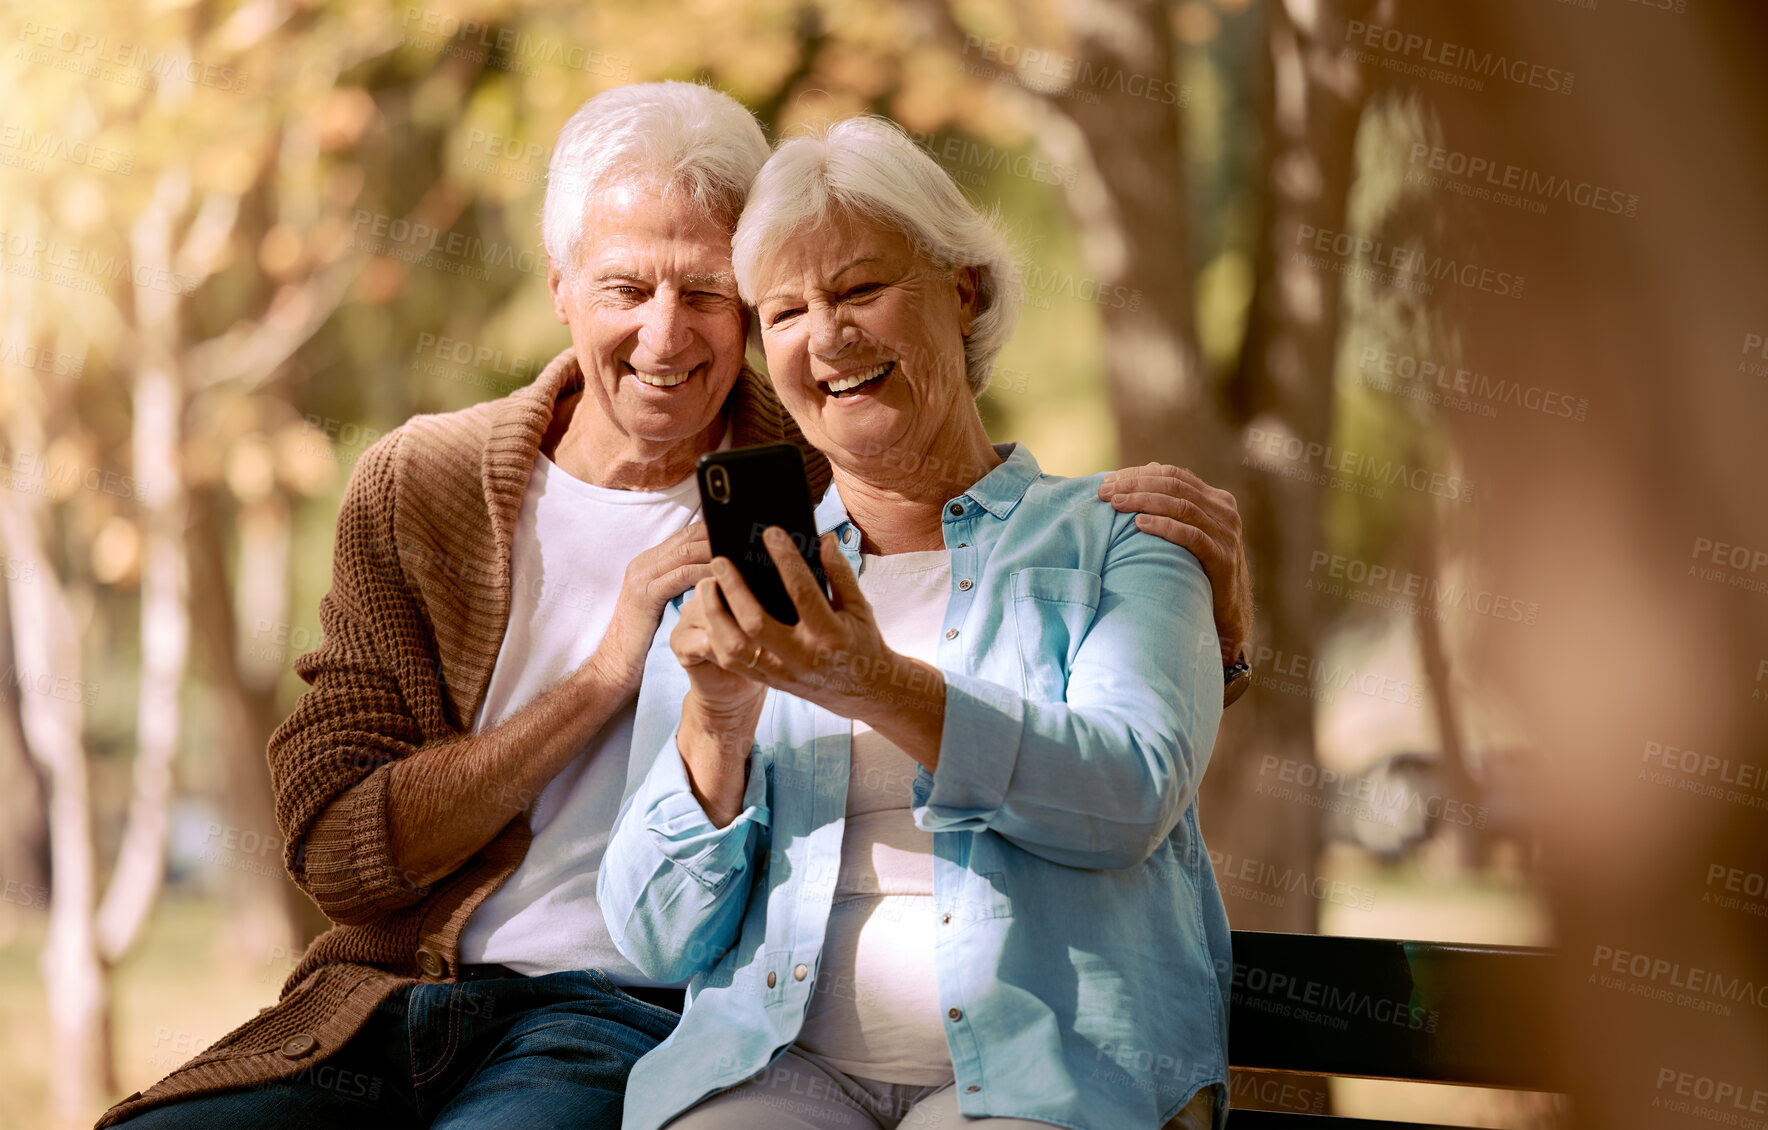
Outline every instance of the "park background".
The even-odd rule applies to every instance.
[[[1555,946],[1576,973],[1517,1024],[1563,1032],[1557,1095],[1237,1075],[1234,1103],[1494,1126],[1708,1124],[1661,1108],[1663,1070],[1768,1088],[1768,995],[1667,1000],[1605,957],[1619,951],[1767,983],[1763,762],[1768,760],[1768,436],[1768,16],[1749,0],[748,0],[648,3],[68,1],[0,6],[0,453],[0,1091],[0,1127],[86,1125],[114,1099],[146,1087],[270,1002],[322,918],[284,875],[263,747],[302,689],[291,662],[316,644],[337,504],[356,458],[402,420],[508,394],[569,342],[548,304],[537,221],[553,136],[583,99],[617,84],[666,78],[706,81],[744,101],[776,138],[803,124],[871,111],[899,121],[978,203],[998,210],[1022,257],[1027,309],[981,403],[992,435],[1028,442],[1048,470],[1076,475],[1155,459],[1190,467],[1239,497],[1259,603],[1251,692],[1228,714],[1201,797],[1206,838],[1236,928]]]

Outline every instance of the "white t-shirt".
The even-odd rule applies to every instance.
[[[638,555],[688,525],[698,515],[699,499],[693,475],[660,492],[602,488],[575,478],[539,454],[513,535],[510,618],[485,697],[473,724],[475,733],[491,729],[564,680],[596,651],[611,622],[628,565]],[[535,798],[528,817],[534,836],[522,864],[471,915],[460,936],[461,963],[501,963],[527,976],[597,967],[618,984],[653,985],[613,946],[595,897],[599,869],[626,784],[636,700],[629,700]]]
[[[932,834],[915,826],[911,806],[917,762],[866,724],[853,723],[850,777],[840,866],[815,987],[797,1044],[856,1077],[901,1084],[936,1085],[951,1079],[952,1067],[933,963],[935,941]],[[949,552],[938,550],[881,556],[863,555],[857,582],[874,610],[885,644],[898,653],[933,664],[952,584]]]

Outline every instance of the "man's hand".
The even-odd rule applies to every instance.
[[[632,695],[639,688],[646,656],[660,622],[662,610],[666,603],[710,575],[710,542],[705,525],[697,521],[634,558],[627,569],[612,621],[590,663],[609,685]]]
[[[1107,474],[1099,490],[1100,498],[1111,503],[1119,512],[1137,512],[1137,527],[1189,550],[1198,558],[1212,586],[1214,615],[1224,666],[1229,665],[1251,642],[1254,611],[1251,580],[1242,539],[1242,524],[1233,494],[1213,487],[1188,470],[1168,465],[1152,463]]]

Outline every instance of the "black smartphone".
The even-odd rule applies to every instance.
[[[795,446],[783,443],[738,448],[700,456],[695,469],[712,555],[728,557],[738,568],[750,590],[770,616],[790,626],[799,619],[762,536],[767,527],[778,526],[787,531],[827,597],[829,589],[820,558],[808,482],[801,453]]]

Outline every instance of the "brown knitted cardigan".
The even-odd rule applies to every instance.
[[[466,737],[489,682],[509,618],[511,539],[538,451],[560,398],[584,387],[573,351],[567,349],[530,384],[508,396],[453,413],[414,417],[363,453],[346,491],[337,525],[331,589],[321,602],[322,644],[294,667],[310,687],[268,744],[278,820],[289,847],[286,862],[293,877],[337,925],[313,941],[284,985],[280,999],[146,1091],[130,1095],[100,1118],[99,1128],[171,1101],[288,1078],[342,1046],[396,989],[419,982],[448,982],[455,977],[459,936],[472,911],[519,866],[532,835],[525,819],[517,819],[450,876],[424,889],[404,882],[391,857],[386,809],[388,765],[421,749]],[[803,448],[815,498],[830,481],[827,464],[802,438],[765,379],[746,366],[728,402],[735,445],[790,441]],[[304,839],[322,810],[365,779],[347,814],[354,844],[348,853],[305,850]]]

